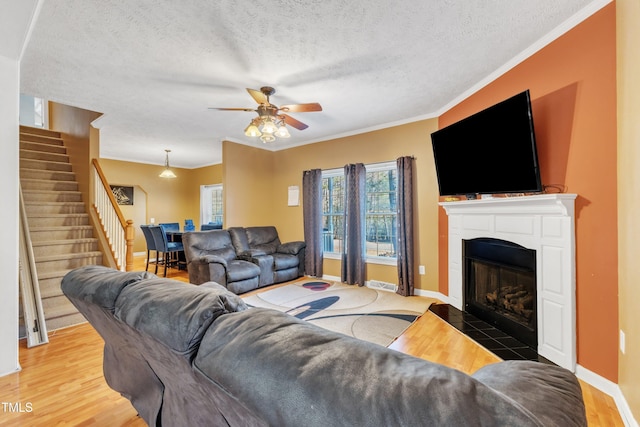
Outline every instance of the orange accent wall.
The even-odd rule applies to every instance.
[[[439,127],[444,127],[523,90],[530,90],[543,185],[564,185],[567,193],[577,193],[576,209],[577,345],[578,364],[614,382],[618,379],[617,345],[618,329],[617,168],[616,77],[616,26],[615,3],[611,3],[595,14],[496,80],[445,113],[439,119]],[[439,290],[447,294],[447,217],[441,208],[439,215]]]

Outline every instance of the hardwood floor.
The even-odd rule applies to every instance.
[[[0,378],[0,426],[142,426],[146,425],[127,400],[108,387],[102,375],[102,339],[89,324],[84,324],[51,332],[49,344],[28,349],[23,339],[20,344],[20,363],[23,371]],[[500,359],[433,314],[428,311],[389,347],[393,349],[452,367],[468,374],[487,364],[496,362]],[[624,426],[611,397],[581,381],[590,426]],[[170,269],[167,276],[188,283],[187,272]],[[135,270],[145,270],[144,258],[135,257]]]

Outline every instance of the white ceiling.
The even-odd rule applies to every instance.
[[[604,6],[610,0],[246,0],[242,1],[220,0],[43,0],[21,62],[21,92],[105,114],[95,124],[101,131],[101,157],[159,164],[164,162],[164,149],[171,149],[171,166],[192,168],[221,162],[221,141],[226,139],[263,148],[275,150],[436,116]],[[256,113],[216,111],[207,107],[256,107],[245,88],[258,89],[265,84],[277,88],[270,101],[277,105],[319,101],[324,111],[289,114],[310,126],[304,132],[289,128],[293,137],[266,145],[242,133]]]

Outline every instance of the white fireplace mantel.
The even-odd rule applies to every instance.
[[[463,268],[463,240],[485,237],[507,240],[536,251],[538,354],[565,368],[575,371],[576,359],[575,236],[575,194],[546,194],[529,196],[489,198],[439,203],[447,212],[449,225],[448,242],[449,302],[457,308],[464,311]]]

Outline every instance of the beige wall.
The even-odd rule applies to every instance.
[[[637,50],[640,45],[640,3],[636,0],[618,0],[616,4],[617,10],[617,67],[618,97],[618,169],[619,273],[619,327],[626,334],[626,353],[619,353],[619,374],[618,383],[636,420],[640,420],[640,370],[638,364],[640,360],[640,323],[637,312],[640,302],[640,263],[637,258],[640,253],[640,186],[640,103],[640,57]]]
[[[223,163],[224,224],[225,228],[236,226],[254,226],[269,225],[273,223],[275,217],[272,208],[275,202],[272,177],[275,153],[268,151],[223,140]]]
[[[134,220],[135,235],[134,252],[146,252],[146,243],[139,226],[150,222],[150,218],[154,218],[156,224],[166,222],[179,222],[182,229],[185,219],[192,219],[198,229],[200,224],[200,185],[221,183],[222,177],[222,165],[216,165],[195,169],[184,169],[172,167],[178,178],[173,179],[165,179],[158,176],[163,170],[163,166],[136,163],[106,159],[100,159],[100,165],[108,181],[112,185],[134,186],[134,206],[120,206],[125,218]]]
[[[375,163],[395,160],[399,157],[410,155],[415,156],[416,188],[416,247],[417,263],[426,267],[426,275],[417,277],[416,287],[425,290],[437,291],[437,237],[438,193],[429,134],[437,129],[437,120],[433,119],[362,134],[270,153],[265,151],[226,141],[223,146],[223,162],[225,166],[226,216],[229,225],[259,225],[272,224],[277,227],[282,241],[303,240],[303,224],[302,201],[299,206],[291,207],[287,205],[288,186],[302,187],[302,171],[315,168],[326,169],[340,168],[349,163]],[[368,264],[366,278],[397,283],[397,272],[394,266]],[[324,270],[326,275],[340,276],[339,262],[327,259]]]

